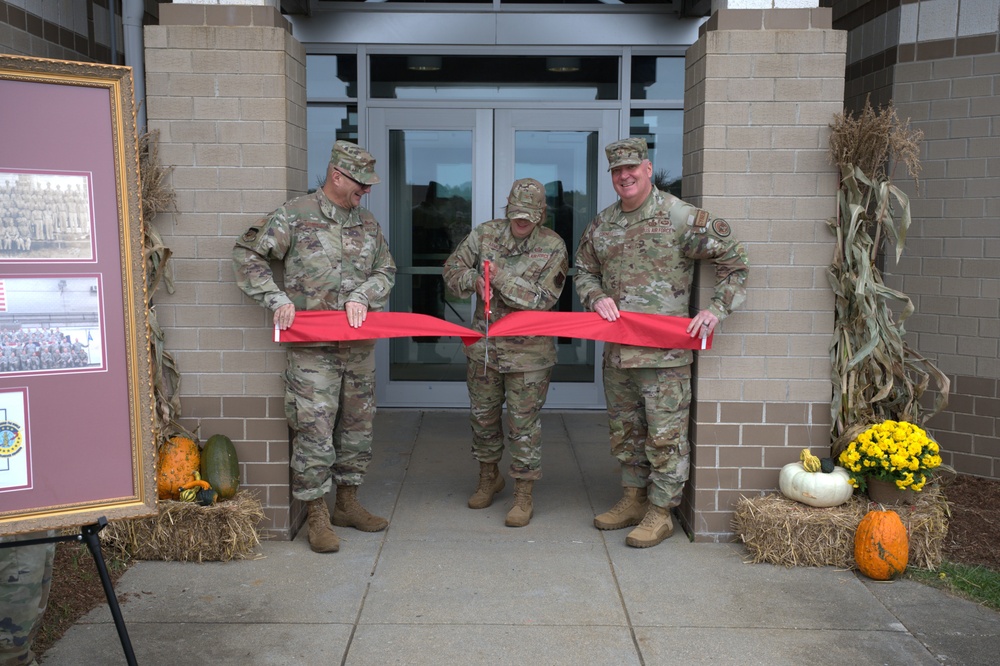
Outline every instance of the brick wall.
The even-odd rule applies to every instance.
[[[902,49],[895,77],[894,96],[899,114],[925,133],[921,157],[923,169],[919,191],[897,174],[897,183],[911,195],[913,221],[901,262],[886,265],[886,283],[905,292],[913,301],[916,311],[906,326],[911,344],[952,379],[949,408],[928,424],[942,447],[943,460],[963,473],[1000,479],[1000,247],[1000,95],[1000,55],[995,34],[986,39],[956,38],[938,41],[934,50],[922,49],[919,43]]]
[[[867,98],[875,108],[891,102],[899,34],[900,10],[900,0],[827,0],[823,4],[832,5],[834,28],[848,32],[847,49],[847,67],[845,75],[845,108],[854,111],[861,111]]]
[[[145,28],[149,128],[160,131],[162,163],[174,166],[169,180],[177,193],[177,212],[157,216],[155,223],[172,255],[176,292],[159,291],[155,299],[159,322],[166,332],[166,347],[174,356],[181,376],[182,422],[189,428],[198,427],[202,441],[215,432],[229,436],[237,446],[243,485],[257,494],[265,507],[264,531],[280,537],[290,537],[289,436],[283,409],[281,373],[285,365],[284,353],[271,342],[269,314],[246,298],[234,284],[231,255],[234,240],[260,217],[306,189],[305,52],[291,35],[287,22],[273,7],[182,5],[162,5],[159,26]]]
[[[736,234],[746,243],[752,265],[746,306],[724,322],[714,350],[699,355],[694,383],[696,402],[692,414],[693,471],[682,512],[699,541],[727,540],[732,534],[732,509],[739,496],[776,491],[779,467],[797,459],[801,449],[808,446],[821,455],[830,449],[831,397],[829,347],[833,324],[833,298],[826,275],[835,244],[825,220],[834,213],[837,173],[828,160],[829,124],[843,104],[846,33],[832,30],[830,9],[718,10],[706,24],[698,41],[688,50],[685,99],[684,196],[688,200],[730,220]],[[715,277],[710,267],[702,267],[698,300],[706,303]]]
[[[0,0],[0,52],[26,56],[76,61],[123,64],[124,46],[120,8],[114,20],[116,56],[113,62],[111,55],[111,0],[76,0],[59,2],[55,0]],[[156,24],[159,8],[158,0],[144,0],[144,24]]]

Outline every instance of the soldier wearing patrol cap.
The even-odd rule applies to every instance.
[[[509,474],[515,481],[514,505],[506,516],[505,525],[515,527],[527,526],[533,514],[532,484],[541,477],[541,435],[540,412],[546,400],[552,369],[556,361],[555,343],[551,337],[515,336],[483,339],[467,347],[467,385],[471,402],[472,452],[480,464],[479,485],[467,504],[472,509],[487,508],[505,484],[498,467],[504,448],[504,434],[500,424],[503,406],[507,403],[507,426],[512,461]],[[561,237],[543,224],[546,218],[545,189],[539,181],[528,178],[515,181],[509,194],[505,217],[476,226],[445,262],[443,276],[448,291],[462,299],[476,293],[479,297],[473,321],[474,330],[486,332],[484,300],[489,289],[492,323],[518,310],[549,310],[556,304],[562,291],[568,269],[568,253]],[[483,268],[485,260],[490,262],[490,284],[486,284]]]
[[[702,259],[716,266],[716,283],[711,303],[695,315],[686,331],[693,337],[708,337],[721,320],[744,302],[749,260],[741,243],[734,239],[729,223],[656,188],[652,181],[653,169],[644,138],[627,138],[608,145],[606,150],[613,186],[620,200],[600,213],[585,230],[577,251],[575,287],[584,306],[613,322],[625,311],[688,317],[695,263]],[[691,397],[690,380],[691,351],[611,344],[605,344],[603,366],[612,453],[620,463],[623,496],[614,507],[594,518],[597,529],[612,530],[637,525],[625,538],[628,546],[653,547],[673,533],[670,509],[678,505],[689,473],[688,415]]]
[[[273,325],[283,330],[291,326],[298,310],[343,310],[351,327],[361,328],[369,310],[378,311],[386,305],[397,270],[377,220],[359,202],[379,179],[374,169],[375,158],[355,144],[340,140],[334,143],[324,185],[316,192],[291,200],[247,230],[236,242],[233,253],[237,285],[258,303],[273,312]],[[315,552],[337,552],[340,541],[332,529],[326,494],[337,485],[332,524],[371,532],[385,529],[387,520],[369,513],[357,500],[357,492],[372,457],[371,446],[375,408],[373,340],[291,344],[287,350],[285,412],[294,434],[292,457],[292,496],[307,503],[309,544]],[[284,290],[275,282],[270,263],[273,259],[284,262]]]

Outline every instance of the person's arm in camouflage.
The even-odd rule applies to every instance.
[[[360,303],[369,310],[376,311],[383,309],[388,301],[389,295],[395,281],[396,266],[380,227],[376,222],[375,226],[375,250],[371,268],[367,279],[351,292],[346,302]]]
[[[510,307],[517,310],[550,310],[558,300],[563,288],[568,270],[568,257],[564,244],[550,256],[536,282],[530,281],[519,275],[498,269],[491,274],[491,283],[499,297]]]
[[[457,298],[464,299],[469,297],[476,292],[476,283],[481,277],[479,271],[479,256],[480,240],[477,228],[470,232],[446,260],[443,269],[443,279],[448,292]]]
[[[289,247],[290,236],[287,225],[283,221],[283,208],[280,208],[268,218],[253,226],[238,239],[233,250],[233,265],[237,286],[260,305],[274,311],[285,305],[292,305],[292,301],[276,283],[270,264],[270,260],[282,260]]]
[[[592,310],[595,302],[607,296],[602,287],[602,268],[593,244],[593,235],[597,222],[597,218],[588,225],[581,237],[575,259],[577,273],[574,279],[574,285],[581,302],[585,309]]]
[[[729,224],[723,220],[716,219],[709,223],[706,233],[689,233],[685,235],[685,250],[689,257],[700,260],[709,260],[715,264],[716,282],[713,296],[707,310],[716,316],[719,322],[742,305],[746,298],[746,282],[749,272],[749,264],[746,251],[742,243],[732,238]]]

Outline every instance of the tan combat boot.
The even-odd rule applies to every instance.
[[[472,509],[482,509],[490,506],[493,501],[494,495],[502,491],[505,486],[505,481],[500,474],[497,463],[486,463],[480,462],[480,469],[479,484],[476,490],[469,500],[467,505]]]
[[[626,540],[627,545],[638,548],[644,548],[657,545],[673,534],[673,524],[669,508],[650,504],[647,512],[640,524],[627,535]]]
[[[506,526],[513,527],[520,527],[528,525],[533,514],[532,493],[533,481],[529,480],[517,479],[516,481],[514,495],[514,505],[507,514],[505,521]]]
[[[595,517],[594,522],[595,527],[602,530],[615,530],[639,524],[647,512],[648,505],[646,488],[638,488],[625,486],[622,498],[610,510]]]
[[[345,527],[353,527],[361,531],[370,532],[376,532],[385,529],[388,524],[387,520],[369,513],[357,500],[357,494],[358,486],[337,485],[336,499],[332,521],[334,525]]]
[[[335,552],[339,551],[339,539],[330,526],[330,515],[325,499],[321,497],[307,502],[308,512],[308,538],[311,550],[318,553]]]

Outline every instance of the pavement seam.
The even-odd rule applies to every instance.
[[[597,530],[605,551],[605,556],[615,589],[635,651],[640,666],[645,666],[645,661],[627,605],[624,598],[607,541],[607,533],[601,530]],[[560,415],[560,422],[567,437],[572,457],[577,466],[577,470],[583,484],[592,513],[596,514],[596,510],[584,471],[565,420],[565,415]]]
[[[389,523],[383,532],[369,574],[370,578],[374,577],[389,535],[400,499],[409,471],[409,463],[413,458],[414,448],[419,437],[426,413],[422,409],[411,440],[408,461],[399,484],[396,496],[389,515]],[[362,616],[371,586],[370,580],[365,586],[360,602],[358,610],[352,625],[350,634],[345,646],[340,664],[345,666]]]
[[[895,619],[899,626],[903,628],[904,632],[921,645],[930,657],[938,661],[941,661],[940,657],[933,651],[928,643],[932,639],[928,637],[927,640],[921,637],[921,633],[913,630],[886,602],[885,600],[875,593],[871,586],[861,578],[862,574],[855,572],[855,576],[861,583],[867,592],[891,616]]]

